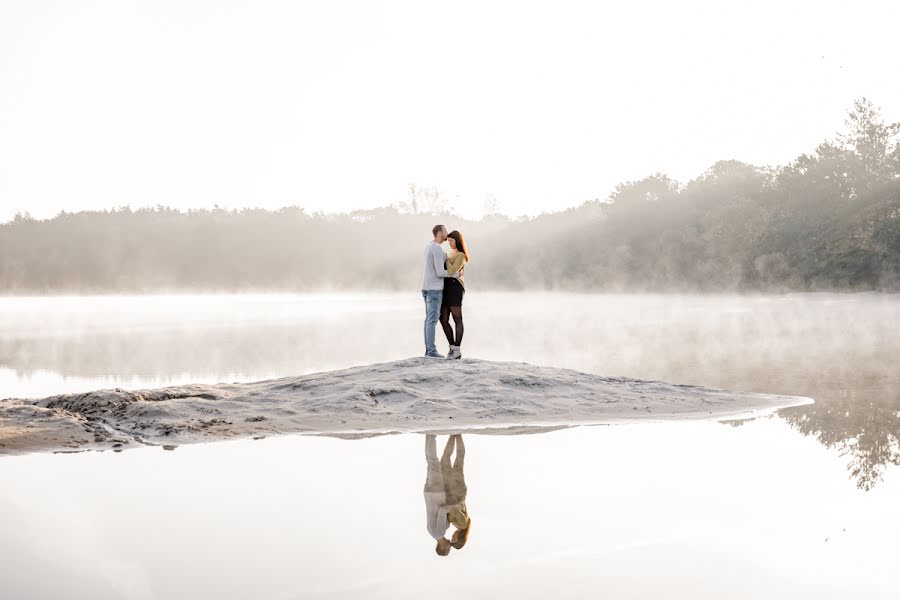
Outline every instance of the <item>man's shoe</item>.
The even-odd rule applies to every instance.
[[[425,356],[431,358],[446,358],[441,354],[437,352],[433,353],[426,353]]]
[[[446,359],[461,359],[461,351],[459,346],[450,346],[449,352]]]

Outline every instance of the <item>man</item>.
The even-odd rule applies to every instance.
[[[440,245],[447,240],[448,234],[445,225],[435,225],[432,230],[434,238],[426,246],[424,256],[425,260],[422,293],[425,303],[425,322],[424,326],[425,356],[436,358],[445,358],[437,350],[435,343],[435,328],[439,318],[444,286],[443,278],[461,276],[463,271],[451,276],[444,267],[447,256]]]

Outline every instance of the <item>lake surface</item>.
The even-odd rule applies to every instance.
[[[817,404],[784,410],[771,417],[736,423],[666,423],[578,428],[524,436],[466,435],[467,504],[473,528],[466,547],[439,558],[425,526],[423,435],[400,435],[353,441],[299,436],[117,452],[0,457],[0,598],[125,598],[486,597],[527,597],[698,598],[899,597],[895,563],[900,499],[900,297],[893,295],[680,296],[473,293],[466,297],[464,355],[485,359],[523,361],[598,373],[812,397]],[[0,298],[0,397],[34,397],[113,386],[139,388],[190,382],[249,381],[391,360],[421,354],[422,299],[415,294]]]

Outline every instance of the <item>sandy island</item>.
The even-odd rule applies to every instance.
[[[354,438],[402,432],[444,432],[521,433],[579,425],[658,420],[721,419],[742,417],[813,402],[803,397],[738,392],[617,377],[605,377],[577,371],[518,363],[468,359],[461,361],[414,358],[335,371],[248,383],[178,386],[146,390],[105,389],[86,393],[58,395],[38,400],[0,399],[0,454],[97,449],[121,449],[144,444],[170,447],[187,443],[294,433],[328,435]]]

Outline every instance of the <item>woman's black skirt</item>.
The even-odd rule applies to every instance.
[[[449,277],[444,278],[444,286],[442,298],[442,306],[462,306],[463,297],[465,292],[464,286],[455,278]]]

